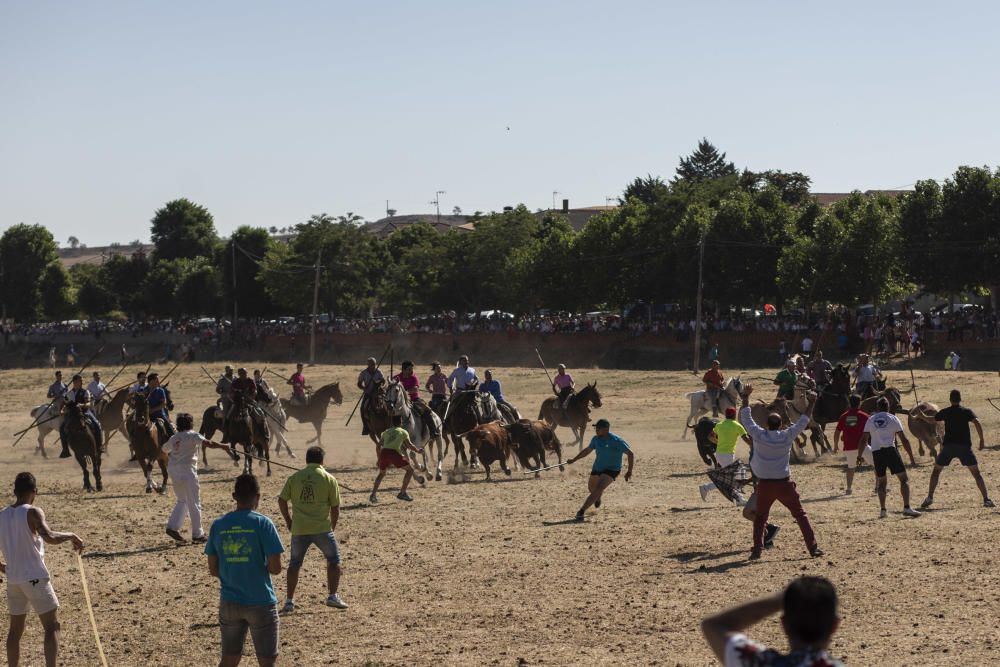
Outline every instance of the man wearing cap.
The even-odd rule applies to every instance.
[[[362,435],[369,435],[370,431],[368,420],[366,416],[366,407],[378,389],[385,381],[384,375],[377,366],[377,360],[373,357],[367,358],[367,366],[359,374],[357,381],[357,386],[363,393],[360,408],[363,426]]]
[[[81,375],[77,374],[72,377],[72,384],[65,392],[63,396],[64,411],[66,405],[75,404],[81,412],[92,431],[98,448],[103,447],[103,432],[100,422],[92,412],[91,394],[83,387]],[[60,438],[62,449],[59,458],[67,458],[71,456],[68,446],[67,431],[67,421],[63,420],[60,426]]]
[[[735,408],[730,407],[725,409],[725,419],[714,426],[713,430],[709,435],[709,439],[716,443],[715,457],[719,468],[723,468],[734,463],[736,459],[735,451],[737,443],[740,438],[752,449],[753,444],[743,426],[736,420],[737,412]],[[715,483],[711,481],[700,486],[700,494],[703,501],[707,500],[707,496],[715,487]]]
[[[553,382],[553,390],[557,395],[560,408],[564,410],[567,406],[568,398],[574,392],[575,383],[572,376],[566,370],[566,366],[560,362],[557,367],[557,372]]]
[[[234,370],[232,366],[226,365],[224,369],[224,374],[218,379],[215,390],[218,396],[217,403],[221,410],[224,420],[227,419],[231,406],[230,392],[234,377]]]
[[[292,396],[289,403],[303,406],[307,404],[308,400],[306,394],[307,384],[303,372],[303,363],[296,363],[296,372],[285,382],[292,387]]]
[[[467,355],[461,355],[457,366],[447,378],[447,384],[449,392],[462,391],[471,388],[479,382],[475,369],[469,366],[469,359]]]
[[[712,407],[713,417],[717,417],[719,413],[719,399],[721,395],[725,379],[721,369],[721,363],[716,359],[711,362],[711,368],[704,374],[702,379]]]
[[[628,456],[628,468],[625,474],[625,482],[630,481],[634,464],[634,455],[629,446],[622,438],[610,432],[609,420],[601,418],[595,424],[595,434],[588,446],[566,463],[571,464],[595,451],[596,456],[588,482],[589,495],[575,517],[577,521],[584,521],[586,511],[591,505],[600,508],[603,493],[617,478],[621,472],[622,456]]]
[[[768,414],[766,430],[755,423],[751,414],[749,398],[753,390],[753,385],[746,385],[742,399],[740,421],[754,442],[751,468],[757,479],[755,516],[753,527],[753,546],[750,558],[755,561],[760,558],[763,549],[770,509],[774,502],[779,502],[789,509],[799,526],[810,555],[817,557],[824,554],[819,547],[794,483],[790,479],[789,457],[795,438],[809,425],[815,405],[816,394],[808,393],[806,410],[791,427],[781,430],[781,417],[775,413]]]
[[[934,500],[934,494],[942,470],[956,458],[966,467],[975,480],[983,499],[984,507],[991,508],[995,507],[994,502],[990,499],[973,450],[969,426],[970,422],[975,426],[978,436],[980,450],[985,449],[984,434],[980,421],[972,410],[961,405],[962,396],[958,389],[950,391],[950,406],[939,411],[933,416],[926,415],[918,409],[914,411],[914,416],[930,423],[944,422],[945,430],[941,450],[936,459],[934,468],[931,475],[928,495],[921,505],[922,510],[930,507]]]

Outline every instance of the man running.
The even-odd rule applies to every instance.
[[[198,476],[199,450],[201,446],[226,450],[232,457],[236,456],[231,447],[208,440],[199,433],[193,430],[194,422],[193,416],[187,413],[179,413],[177,424],[178,431],[163,444],[162,449],[169,457],[167,469],[177,501],[167,521],[166,534],[177,542],[184,542],[180,532],[186,514],[190,515],[192,544],[206,543],[207,537],[202,528],[202,519],[200,497],[200,486]]]
[[[405,473],[397,498],[408,502],[413,500],[407,491],[411,478],[415,478],[419,484],[424,485],[425,479],[421,476],[416,474],[405,454],[406,449],[422,454],[424,450],[415,446],[410,439],[408,433],[401,425],[401,418],[393,415],[391,427],[382,433],[377,444],[377,463],[379,471],[375,479],[369,501],[372,505],[378,503],[377,492],[387,470],[391,467],[402,469]]]
[[[959,390],[955,389],[950,392],[950,406],[941,410],[932,417],[917,411],[915,416],[927,422],[944,422],[945,431],[940,452],[937,457],[931,476],[928,494],[921,506],[924,510],[933,504],[935,492],[941,472],[946,467],[956,458],[967,468],[973,477],[982,496],[984,507],[991,508],[995,507],[994,502],[989,498],[985,483],[978,467],[977,459],[972,449],[971,436],[969,424],[973,424],[977,431],[979,442],[979,450],[983,450],[985,446],[982,425],[973,411],[961,405],[962,396]]]
[[[385,380],[384,376],[381,371],[377,366],[377,360],[373,357],[368,357],[366,368],[360,372],[357,381],[357,386],[362,392],[362,398],[360,406],[361,415],[363,426],[362,435],[369,435],[370,430],[366,413],[366,407],[380,386],[384,384]]]
[[[876,402],[877,411],[867,419],[859,446],[860,450],[856,457],[856,463],[861,464],[863,450],[870,445],[876,477],[876,487],[880,504],[880,520],[887,517],[886,503],[887,470],[898,477],[904,506],[903,515],[909,517],[916,517],[921,515],[910,507],[910,490],[904,464],[896,446],[896,439],[898,435],[912,462],[915,466],[912,450],[901,423],[895,415],[888,413],[889,405],[887,398],[881,397]]]
[[[620,437],[610,432],[610,422],[602,418],[595,423],[595,435],[585,449],[566,462],[571,464],[595,451],[596,456],[588,482],[589,495],[575,517],[576,521],[582,522],[585,518],[585,511],[592,505],[598,509],[601,505],[603,492],[616,480],[621,471],[623,454],[628,457],[628,468],[624,477],[626,482],[631,480],[634,463],[634,455],[628,444]]]
[[[261,667],[271,667],[276,664],[279,648],[279,621],[271,576],[281,573],[281,554],[284,549],[274,523],[267,517],[256,512],[260,498],[259,481],[252,474],[242,474],[236,479],[232,496],[236,503],[236,509],[213,521],[205,550],[210,574],[220,580],[219,624],[221,632],[221,667],[236,667],[240,663],[247,633],[251,634],[258,663]]]
[[[290,402],[297,405],[306,405],[307,401],[306,391],[307,387],[305,378],[303,372],[303,363],[296,363],[296,372],[285,382],[292,387],[292,396]]]
[[[761,557],[770,509],[774,502],[780,502],[789,510],[798,524],[810,556],[817,557],[824,553],[819,547],[794,483],[790,479],[789,456],[796,437],[807,427],[812,415],[816,399],[815,394],[808,394],[806,410],[793,425],[781,431],[781,417],[774,412],[767,416],[766,430],[753,421],[749,404],[749,398],[753,391],[753,385],[746,385],[742,399],[741,421],[754,443],[751,468],[757,479],[755,517],[753,527],[753,547],[749,559],[756,560]]]
[[[736,461],[735,451],[739,438],[752,448],[753,443],[743,426],[736,420],[737,412],[735,408],[730,407],[725,410],[725,419],[716,424],[709,435],[709,439],[716,444],[715,458],[719,468],[724,468],[732,464]],[[711,481],[699,487],[701,497],[703,501],[707,501],[708,494],[717,486]]]
[[[853,393],[849,398],[849,409],[840,415],[834,433],[834,452],[838,451],[839,444],[843,439],[843,449],[846,459],[846,495],[851,495],[853,491],[853,482],[855,471],[861,457],[871,458],[871,449],[866,447],[859,452],[859,444],[867,421],[870,415],[860,409],[861,397]]]
[[[291,554],[287,572],[287,596],[282,612],[286,614],[295,610],[294,595],[298,582],[300,569],[306,553],[311,545],[316,545],[326,558],[328,596],[326,602],[327,606],[345,610],[348,606],[338,594],[339,582],[342,574],[340,554],[335,532],[339,518],[341,501],[338,481],[323,466],[325,452],[320,446],[313,446],[306,451],[306,466],[287,479],[278,499],[279,507],[286,526],[291,533]],[[290,503],[293,513],[288,512]]]
[[[59,603],[51,583],[49,572],[44,562],[44,542],[54,546],[70,540],[77,551],[82,551],[84,544],[74,533],[51,531],[41,509],[32,505],[37,495],[36,480],[30,472],[21,472],[15,477],[14,486],[15,503],[0,511],[0,548],[6,564],[0,562],[0,572],[6,575],[10,625],[6,643],[7,663],[12,667],[18,667],[20,660],[20,643],[25,628],[26,616],[30,606],[38,615],[44,630],[44,654],[46,667],[56,667],[60,630],[57,614]]]
[[[702,380],[705,385],[705,390],[712,406],[713,417],[717,417],[719,413],[719,400],[722,392],[725,379],[721,369],[721,363],[716,359],[711,362],[711,367],[703,376]]]
[[[832,637],[841,623],[837,611],[837,596],[833,584],[824,578],[808,576],[796,579],[781,593],[744,603],[705,619],[701,626],[703,634],[716,657],[724,667],[760,667],[783,665],[790,667],[842,667],[841,663],[833,659],[828,652]],[[790,653],[782,654],[751,640],[743,631],[779,612],[783,630],[789,642]]]

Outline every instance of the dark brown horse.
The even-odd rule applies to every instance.
[[[368,435],[374,444],[378,444],[379,438],[384,431],[392,426],[392,415],[384,383],[373,389],[371,395],[361,408],[364,420],[368,423]]]
[[[565,411],[559,406],[558,397],[551,397],[544,400],[540,409],[538,419],[544,420],[553,427],[558,426],[567,427],[571,429],[577,445],[582,449],[586,427],[590,420],[590,407],[598,408],[602,407],[601,396],[595,383],[585,385],[581,390],[571,395],[568,400]]]
[[[307,441],[307,443],[317,442],[318,445],[322,445],[321,439],[322,425],[326,417],[328,408],[331,402],[337,405],[343,404],[343,397],[338,381],[321,387],[309,397],[305,405],[294,403],[287,399],[281,399],[281,405],[288,416],[293,418],[300,422],[312,424],[316,432],[316,437]]]
[[[87,466],[87,458],[91,460],[97,492],[102,490],[101,471],[101,452],[92,430],[86,420],[83,412],[74,403],[70,403],[65,406],[64,421],[68,444],[83,472],[83,487],[87,493],[92,493],[94,489],[91,484],[89,472]]]
[[[830,373],[830,383],[819,392],[813,412],[813,421],[819,426],[820,432],[829,450],[829,442],[824,430],[827,424],[837,422],[842,414],[849,408],[849,397],[851,392],[849,368],[839,364]]]
[[[459,468],[459,461],[460,457],[463,465],[470,465],[470,456],[467,455],[463,438],[466,434],[481,424],[492,422],[495,415],[488,415],[484,413],[482,397],[476,388],[454,392],[450,401],[439,407],[443,415],[442,421],[443,425],[442,432],[453,443],[455,450],[455,468]],[[470,451],[471,463],[474,467],[478,465],[478,461],[475,451]]]
[[[118,431],[127,439],[128,435],[124,417],[124,407],[128,398],[128,387],[124,387],[116,392],[110,401],[103,401],[96,404],[98,410],[97,415],[104,433],[104,450],[111,437]]]
[[[231,414],[229,419],[228,438],[231,447],[235,448],[237,444],[242,444],[245,453],[244,472],[253,474],[253,459],[251,455],[262,457],[266,462],[267,476],[271,476],[269,444],[270,436],[267,425],[263,421],[262,416],[255,417],[251,412],[253,404],[241,394],[236,394],[233,399]]]
[[[149,405],[146,395],[140,391],[132,395],[131,402],[133,412],[128,421],[127,434],[137,460],[146,480],[146,493],[150,493],[154,490],[161,494],[165,492],[168,477],[167,468],[167,456],[161,449],[161,437],[159,429],[150,416]],[[162,484],[158,485],[152,481],[153,464],[158,462],[162,475]]]

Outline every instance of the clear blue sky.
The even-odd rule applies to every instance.
[[[148,237],[151,213],[169,199],[185,196],[210,208],[223,236],[240,224],[287,227],[319,212],[356,212],[373,221],[384,214],[386,198],[399,213],[428,213],[435,190],[444,190],[442,210],[487,211],[522,202],[532,208],[549,207],[556,189],[575,206],[603,204],[637,174],[672,175],[678,159],[706,135],[741,168],[799,170],[813,177],[813,191],[890,188],[951,174],[959,164],[997,165],[1000,145],[997,127],[1000,6],[994,3],[886,2],[533,2],[62,2],[9,0],[0,4],[0,228],[25,221],[46,224],[63,244],[71,233],[90,245]]]

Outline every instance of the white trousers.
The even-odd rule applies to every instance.
[[[200,499],[200,484],[197,476],[191,475],[184,476],[172,476],[171,479],[177,500],[166,526],[171,529],[179,531],[184,523],[185,513],[190,514],[191,524],[191,531],[192,539],[203,535]]]
[[[720,467],[725,467],[732,464],[736,460],[735,454],[717,454],[715,455]],[[715,482],[709,481],[708,483],[700,485],[700,488],[705,490],[705,494],[716,488]]]

